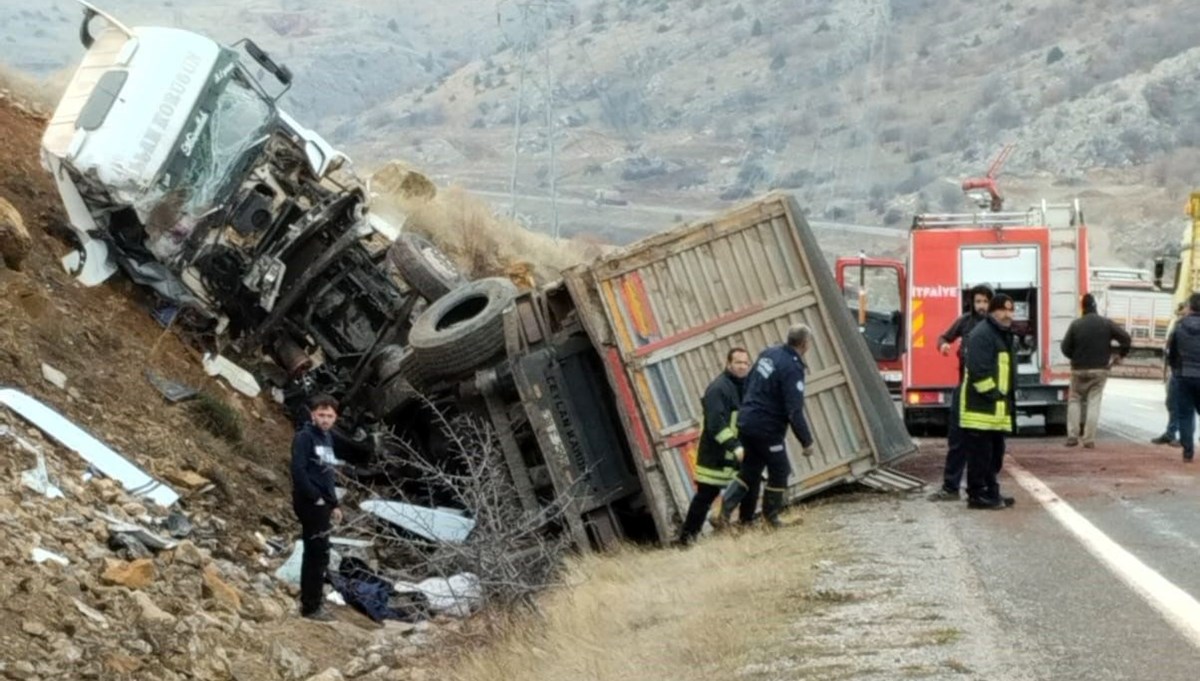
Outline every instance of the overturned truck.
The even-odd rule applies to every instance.
[[[86,3],[82,39],[88,50],[43,136],[43,158],[63,197],[77,251],[63,262],[85,284],[96,285],[119,270],[157,295],[210,351],[228,355],[280,392],[298,419],[307,395],[330,391],[346,405],[334,441],[348,472],[369,483],[372,472],[405,465],[398,441],[435,459],[448,448],[428,410],[489,423],[517,501],[531,515],[565,502],[563,528],[580,547],[605,546],[621,540],[660,541],[673,536],[688,504],[701,415],[698,399],[732,344],[757,351],[780,340],[791,323],[805,322],[815,330],[806,405],[817,443],[814,457],[792,457],[791,501],[851,480],[888,488],[913,483],[885,467],[915,450],[814,238],[793,200],[777,193],[703,222],[680,227],[564,273],[559,282],[523,292],[506,279],[464,280],[433,244],[373,216],[364,186],[343,170],[349,159],[282,112],[252,70],[267,71],[286,90],[292,74],[249,40],[238,43],[247,55],[192,32],[163,28],[129,28]],[[107,27],[94,37],[89,22],[100,15]]]

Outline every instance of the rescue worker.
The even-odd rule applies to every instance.
[[[1166,353],[1164,353],[1163,366],[1163,380],[1166,390],[1165,404],[1168,414],[1168,421],[1165,431],[1159,436],[1150,441],[1155,444],[1178,445],[1179,425],[1179,411],[1177,407],[1178,382],[1175,372],[1171,370],[1171,365]],[[1187,314],[1188,307],[1186,302],[1182,302],[1177,305],[1174,316],[1167,329],[1167,337],[1170,338],[1179,320]]]
[[[1178,418],[1183,461],[1191,463],[1194,459],[1194,437],[1196,412],[1200,405],[1200,293],[1193,293],[1188,302],[1189,314],[1177,323],[1167,342],[1168,358],[1177,381],[1176,409]]]
[[[939,350],[943,356],[948,356],[954,342],[962,338],[957,354],[959,362],[958,381],[952,393],[947,431],[948,447],[944,469],[943,483],[940,489],[929,496],[930,501],[941,501],[958,500],[964,471],[966,467],[966,454],[963,448],[962,435],[958,420],[959,404],[964,368],[964,354],[967,339],[974,328],[988,316],[988,309],[993,296],[992,288],[980,283],[971,289],[971,309],[958,318],[939,338]]]
[[[1117,355],[1124,358],[1130,351],[1131,337],[1126,331],[1109,319],[1098,314],[1095,297],[1089,293],[1081,298],[1082,316],[1072,321],[1061,343],[1062,354],[1070,360],[1071,370],[1068,409],[1068,436],[1066,444],[1070,448],[1080,444],[1082,402],[1086,402],[1086,419],[1082,429],[1082,443],[1085,448],[1094,449],[1103,393],[1113,359],[1113,342],[1117,343]]]
[[[679,540],[681,545],[690,545],[699,534],[715,500],[733,479],[743,458],[744,450],[738,438],[737,418],[746,376],[749,372],[751,359],[748,350],[736,347],[728,351],[725,370],[709,384],[702,398],[703,419],[695,470],[696,493],[692,497]]]
[[[785,344],[770,347],[759,355],[746,381],[745,392],[737,422],[739,437],[745,452],[738,474],[726,489],[722,502],[721,523],[728,524],[734,508],[746,502],[752,514],[748,517],[744,507],[739,518],[745,523],[753,519],[752,512],[757,500],[749,495],[765,469],[769,475],[763,498],[763,516],[772,527],[779,527],[787,484],[791,469],[785,446],[785,438],[789,425],[802,446],[804,456],[812,456],[814,441],[804,414],[805,370],[803,356],[811,344],[812,332],[806,324],[796,324],[789,328]]]
[[[1010,329],[1014,307],[1013,299],[1006,294],[998,294],[991,299],[988,318],[976,326],[967,339],[966,360],[958,414],[963,446],[967,454],[968,507],[975,509],[1002,509],[1014,504],[1012,497],[1001,496],[997,475],[1001,469],[1005,450],[1005,434],[1013,431],[1015,423],[1015,404],[1016,366],[1013,335]]]

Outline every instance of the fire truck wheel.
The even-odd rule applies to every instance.
[[[402,278],[421,296],[430,302],[434,302],[465,283],[465,279],[445,253],[427,239],[417,234],[405,232],[389,247],[388,254],[389,261],[394,265]]]
[[[504,350],[503,312],[517,295],[517,287],[509,279],[496,277],[474,281],[452,291],[435,302],[417,319],[409,334],[409,342],[423,375],[432,379],[464,374],[486,365]]]

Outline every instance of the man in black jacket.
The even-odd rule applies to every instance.
[[[1177,381],[1176,407],[1178,411],[1180,440],[1183,450],[1183,460],[1191,463],[1194,459],[1194,445],[1195,417],[1200,404],[1200,292],[1189,297],[1189,314],[1178,322],[1168,340],[1167,349],[1168,359]]]
[[[989,304],[993,297],[993,293],[990,287],[980,284],[971,289],[971,309],[955,320],[949,329],[939,337],[939,350],[943,356],[948,356],[953,343],[961,338],[957,354],[959,362],[958,382],[952,394],[949,418],[947,426],[948,446],[944,470],[943,483],[940,489],[929,496],[930,501],[958,500],[964,471],[966,467],[966,455],[963,445],[962,433],[958,423],[959,402],[964,368],[963,362],[967,339],[974,328],[987,317]]]
[[[292,450],[291,471],[293,483],[293,507],[302,527],[303,550],[301,572],[301,615],[307,618],[320,621],[329,621],[334,618],[322,607],[325,576],[330,556],[330,535],[333,523],[341,523],[342,516],[336,492],[333,468],[335,461],[332,437],[330,433],[337,419],[338,401],[327,395],[316,395],[309,403],[311,422],[303,426],[294,436]]]
[[[738,437],[737,418],[743,392],[744,380],[750,368],[750,355],[745,349],[738,347],[728,351],[726,369],[709,384],[701,401],[703,412],[702,430],[698,447],[695,471],[696,492],[693,496],[681,531],[680,544],[689,545],[699,534],[713,503],[723,490],[735,477],[744,452]],[[754,510],[750,508],[750,516],[743,516],[742,521],[750,521]]]
[[[986,321],[976,326],[967,340],[966,363],[959,407],[959,422],[963,432],[963,442],[967,453],[968,507],[978,509],[1002,509],[1013,504],[1013,498],[1001,496],[997,476],[1002,466],[1005,449],[1005,434],[1014,431],[1016,371],[1013,334],[1010,329],[1014,307],[1012,297],[998,293],[991,301]]]
[[[1065,445],[1072,447],[1080,444],[1081,401],[1086,401],[1086,422],[1082,430],[1082,441],[1085,448],[1094,448],[1103,392],[1108,376],[1114,350],[1113,343],[1117,344],[1116,352],[1121,357],[1125,357],[1131,348],[1131,337],[1127,332],[1109,319],[1098,314],[1094,296],[1089,293],[1082,297],[1081,304],[1083,315],[1071,323],[1061,343],[1062,352],[1071,362],[1071,381],[1068,406],[1068,438]]]
[[[803,356],[811,344],[812,332],[804,323],[789,327],[786,344],[770,347],[760,354],[747,378],[743,401],[738,416],[738,431],[745,453],[738,475],[726,490],[722,500],[721,521],[728,524],[733,510],[745,500],[766,468],[768,476],[767,486],[763,497],[763,516],[772,527],[779,527],[791,466],[786,452],[785,439],[789,425],[802,447],[804,456],[812,456],[814,440],[804,415],[805,367]],[[739,515],[744,523],[747,519],[744,509]],[[751,511],[755,500],[750,497]]]

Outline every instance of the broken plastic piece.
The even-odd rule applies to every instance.
[[[41,363],[41,370],[43,377],[46,381],[59,388],[65,390],[67,385],[68,377],[62,372],[47,364]]]
[[[51,408],[17,390],[0,388],[0,403],[11,409],[64,446],[74,451],[100,472],[116,480],[131,494],[144,497],[164,507],[172,506],[180,496],[169,487],[160,482]]]
[[[291,556],[275,571],[275,577],[281,581],[295,585],[300,585],[301,565],[304,545],[303,540],[296,540]],[[340,565],[341,557],[338,552],[331,550],[329,570],[336,571]]]
[[[164,378],[160,376],[152,370],[146,370],[145,375],[148,381],[170,402],[176,403],[191,399],[198,394],[198,390],[174,381]]]
[[[48,561],[56,563],[64,567],[69,566],[69,560],[65,557],[55,553],[39,548],[33,548],[31,557],[34,562],[40,564]]]
[[[124,522],[119,519],[104,513],[97,513],[99,517],[108,522],[108,529],[111,534],[126,534],[131,536],[146,547],[155,551],[168,550],[175,548],[178,542],[164,538],[137,524]]]
[[[360,504],[361,510],[427,539],[452,543],[462,543],[474,528],[475,521],[449,509],[428,508],[397,501],[369,500]]]
[[[416,584],[401,581],[396,583],[395,587],[398,592],[405,593],[417,592],[425,596],[429,608],[434,612],[461,618],[467,617],[482,605],[483,599],[482,589],[478,577],[471,573],[461,573],[448,578],[430,578]]]
[[[179,510],[175,510],[170,513],[165,522],[166,528],[173,538],[180,539],[187,538],[193,531],[193,525],[185,515]]]
[[[23,486],[37,493],[50,498],[64,498],[63,492],[49,480],[48,468],[41,448],[18,435],[12,432],[5,426],[0,426],[0,438],[11,438],[24,450],[34,455],[36,459],[35,468],[22,472],[21,481]]]
[[[206,353],[202,361],[205,372],[211,376],[221,376],[237,391],[251,398],[257,397],[261,390],[259,384],[249,372],[223,356]]]

